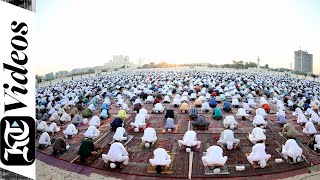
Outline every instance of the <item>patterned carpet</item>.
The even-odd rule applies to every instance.
[[[166,104],[167,109],[170,108],[174,109],[176,117],[174,122],[180,126],[176,133],[161,133],[166,122],[164,118],[165,114],[151,114],[152,108],[152,104],[146,104],[142,105],[147,109],[151,117],[147,122],[156,130],[158,139],[155,145],[149,149],[140,148],[142,133],[129,132],[130,135],[134,135],[134,138],[126,145],[126,149],[130,152],[129,164],[122,169],[112,169],[105,167],[101,155],[92,163],[87,165],[88,167],[70,162],[76,158],[80,144],[84,137],[83,134],[86,129],[84,124],[80,133],[71,139],[66,140],[72,145],[69,150],[59,157],[52,156],[52,146],[42,150],[37,150],[37,159],[60,168],[83,174],[89,174],[93,172],[125,179],[146,179],[169,178],[183,179],[188,178],[189,154],[179,148],[177,141],[183,138],[184,133],[188,130],[188,114],[181,114],[179,108],[173,108],[171,104]],[[245,136],[252,131],[253,126],[250,120],[254,119],[254,114],[250,114],[249,120],[237,120],[238,124],[238,128],[234,130],[235,137],[240,139],[239,149],[230,151],[224,150],[224,154],[228,157],[227,164],[230,175],[205,175],[203,165],[201,160],[202,154],[209,146],[216,145],[217,143],[214,137],[218,137],[224,129],[223,120],[216,121],[211,118],[212,109],[209,113],[202,113],[210,123],[208,130],[196,130],[198,139],[202,142],[200,150],[194,153],[192,175],[192,179],[217,178],[246,177],[252,176],[269,175],[274,178],[285,177],[294,174],[307,172],[306,168],[310,166],[309,162],[304,162],[292,165],[286,162],[276,164],[274,160],[281,157],[274,149],[285,143],[286,139],[279,135],[278,132],[282,128],[276,124],[276,114],[267,114],[268,125],[266,134],[267,138],[266,143],[267,143],[266,152],[272,156],[268,162],[271,166],[264,169],[253,169],[246,158],[245,153],[250,153],[253,145]],[[146,169],[149,163],[149,159],[153,157],[153,150],[159,147],[165,148],[169,152],[176,153],[175,160],[173,166],[173,174],[149,174]],[[109,124],[120,109],[113,104],[110,113],[112,117],[106,120],[102,121],[102,126],[99,128],[101,132],[100,137],[104,137],[99,141],[95,144],[105,149],[103,153],[107,153],[109,149],[109,144],[115,132],[110,130]],[[296,117],[292,116],[291,111],[287,111],[287,116],[288,122],[294,124],[299,133],[297,137],[301,143],[298,144],[303,148],[303,153],[307,159],[314,165],[320,163],[320,158],[313,153],[302,144],[309,141],[310,137],[302,133],[302,127],[296,123]],[[134,122],[135,113],[129,113],[126,121],[126,130],[130,129],[130,122]],[[246,171],[236,171],[234,167],[238,165],[245,165]],[[55,138],[63,136],[62,130],[51,137]],[[237,109],[234,108],[232,113],[223,113],[223,116],[236,114]],[[276,108],[272,103],[271,107],[274,112]],[[100,111],[96,111],[94,115],[98,115]],[[101,102],[95,107],[101,107]],[[315,128],[319,129],[318,124]],[[129,107],[133,106],[129,103]],[[283,174],[281,176],[277,173]],[[278,174],[273,176],[272,174]]]

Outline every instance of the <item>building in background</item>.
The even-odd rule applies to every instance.
[[[294,70],[297,71],[307,73],[313,73],[313,55],[308,53],[307,51],[297,50],[299,51],[294,51]]]
[[[68,71],[59,71],[55,73],[55,77],[58,78],[64,77],[68,76]]]
[[[53,80],[55,78],[53,72],[49,73],[48,73],[44,75],[44,80],[47,81]]]
[[[257,64],[257,68],[260,69],[260,59],[258,55]]]
[[[124,68],[130,68],[134,67],[134,65],[130,60],[129,56],[123,55],[114,55],[112,60],[111,60],[104,64],[105,68],[107,69]]]

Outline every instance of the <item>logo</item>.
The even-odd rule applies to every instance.
[[[10,116],[2,118],[1,123],[1,162],[6,165],[30,165],[34,163],[35,157],[35,123],[33,118],[25,116]]]

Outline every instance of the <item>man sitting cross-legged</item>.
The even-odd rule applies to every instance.
[[[208,148],[206,152],[208,153],[204,156],[202,156],[202,161],[204,166],[211,166],[215,167],[214,172],[214,174],[216,174],[220,173],[220,167],[224,166],[228,158],[227,156],[223,156],[223,149],[221,147],[217,146],[212,146]]]
[[[171,162],[171,159],[166,150],[162,148],[158,148],[153,151],[154,157],[153,159],[149,159],[149,163],[150,162],[152,166],[156,166],[156,169],[157,173],[161,173],[163,171],[162,166],[167,166],[168,168]]]
[[[127,165],[129,161],[129,158],[128,153],[124,146],[120,142],[116,142],[111,145],[109,150],[107,154],[102,154],[102,158],[106,164],[107,163],[110,162],[110,168],[116,168],[117,166],[116,162],[117,163],[121,163],[121,162],[125,165]]]
[[[187,152],[191,152],[191,148],[194,146],[197,146],[198,150],[200,148],[201,142],[202,141],[198,141],[196,135],[198,133],[194,132],[196,131],[191,130],[187,131],[184,135],[183,140],[178,140],[178,143],[180,147],[183,145],[187,146],[186,151]]]
[[[230,150],[237,147],[240,142],[240,140],[239,139],[235,139],[234,136],[234,132],[231,130],[227,129],[225,130],[221,133],[220,138],[217,142],[218,145],[223,146],[227,146],[227,149]],[[234,148],[233,146],[234,144]]]

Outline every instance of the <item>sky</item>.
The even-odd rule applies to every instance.
[[[319,21],[320,15],[320,1],[314,0],[270,0],[266,1],[258,0],[226,0],[222,1],[204,0],[191,1],[187,0],[163,0],[159,1],[141,0],[119,0],[115,1],[103,0],[37,0],[36,21],[37,40],[36,73],[40,75],[61,70],[71,70],[75,68],[98,66],[110,61],[113,55],[125,54],[129,56],[132,62],[138,63],[138,58],[142,57],[146,62],[150,61],[158,63],[164,61],[170,63],[187,63],[206,62],[214,64],[232,63],[233,60],[256,61],[259,55],[262,66],[269,63],[269,67],[275,68],[279,67],[290,68],[290,63],[294,64],[294,51],[301,49],[313,54],[313,73],[320,74],[320,25]]]

